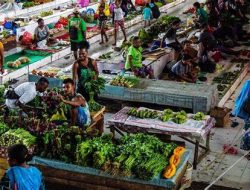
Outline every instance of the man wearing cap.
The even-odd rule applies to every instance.
[[[88,49],[88,44],[86,40],[86,24],[84,20],[80,17],[80,13],[78,8],[75,8],[73,12],[73,16],[69,21],[69,31],[71,46],[71,50],[73,51],[75,60],[77,60],[78,56],[78,48],[81,52],[84,49]]]

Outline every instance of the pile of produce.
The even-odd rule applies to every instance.
[[[148,109],[141,110],[137,110],[137,108],[131,108],[128,112],[127,114],[133,116],[138,117],[143,119],[145,118],[154,119],[158,117],[158,113],[157,111],[153,111]]]
[[[13,68],[19,68],[22,64],[26,64],[30,62],[30,59],[27,57],[21,57],[15,61],[13,61],[7,62],[8,67]]]
[[[143,42],[147,41],[152,40],[152,37],[150,36],[149,35],[144,28],[139,31],[138,36]]]
[[[83,166],[94,167],[98,169],[101,169],[108,173],[112,175],[130,176],[134,176],[137,178],[145,180],[150,180],[156,176],[161,173],[168,163],[168,159],[171,155],[176,146],[175,144],[170,144],[164,143],[157,138],[153,136],[141,134],[136,134],[134,135],[129,135],[123,136],[115,145],[113,142],[111,136],[107,135],[102,137],[98,137],[90,140],[85,141],[78,145],[77,150],[77,163]]]
[[[111,59],[111,54],[114,52],[108,52],[108,53],[100,55],[99,58],[100,59]]]
[[[116,86],[120,86],[128,88],[132,88],[133,87],[139,82],[138,78],[132,77],[128,77],[118,76],[114,78],[110,81],[110,85]]]
[[[202,112],[198,112],[194,115],[193,119],[198,121],[206,119],[205,118],[205,114]]]
[[[24,146],[30,147],[36,144],[36,137],[32,135],[27,131],[21,128],[17,128],[19,129],[11,129],[4,133],[0,136],[0,145],[3,147],[8,147],[13,145],[18,144],[20,143],[26,145]]]
[[[43,76],[46,77],[55,78],[55,77],[57,73],[50,72],[46,72],[34,70],[32,70],[32,74],[35,75]]]
[[[106,83],[105,79],[104,79],[100,77],[96,77],[96,76],[95,72],[88,70],[89,74],[87,75],[90,76],[87,80],[81,80],[79,81],[83,81],[84,86],[87,93],[89,93],[89,95],[90,99],[88,103],[90,112],[96,112],[102,109],[104,107],[98,103],[94,99],[94,97],[100,94],[101,90],[103,90],[105,87],[105,83]]]
[[[65,30],[64,27],[59,27],[61,28],[54,28],[49,30],[50,34],[52,35],[56,34]]]
[[[166,122],[170,120],[173,116],[173,111],[170,109],[165,109],[160,117],[160,119],[164,122]]]
[[[142,11],[132,11],[134,12],[130,12],[126,17],[126,21],[128,21],[133,19],[139,15],[142,15]]]
[[[178,112],[174,114],[172,119],[173,121],[174,122],[178,124],[182,124],[186,122],[188,118],[186,112],[185,111],[182,111]]]
[[[40,16],[43,17],[44,17],[48,16],[53,15],[53,11],[51,10],[47,11],[44,11],[40,12]]]
[[[39,156],[51,159],[56,159],[69,163],[74,163],[76,159],[76,155],[75,155],[77,144],[81,143],[84,139],[84,131],[78,127],[76,126],[69,127],[68,123],[64,123],[63,125],[59,126],[55,129],[46,132],[40,140],[39,138],[40,142],[38,148]]]
[[[170,120],[174,122],[174,123],[181,124],[185,123],[188,119],[187,113],[185,111],[175,112],[175,113],[170,109],[166,109],[162,112],[154,110],[143,109],[139,109],[132,107],[132,109],[131,107],[127,113],[127,114],[132,116],[144,119],[148,118],[152,119],[156,119],[157,118],[164,122],[166,122]],[[205,119],[205,114],[201,112],[197,112],[191,119],[194,119],[199,121]]]
[[[1,135],[6,132],[9,128],[5,123],[1,122],[0,123],[0,135]]]
[[[163,33],[165,33],[168,29],[173,21],[177,20],[181,20],[177,17],[176,17],[165,15],[167,16],[163,16],[157,20],[157,22],[150,27],[148,31],[147,30],[148,36],[150,36],[152,38],[158,37],[158,34]]]

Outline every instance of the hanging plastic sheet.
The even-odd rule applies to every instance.
[[[240,93],[235,102],[235,107],[233,113],[233,115],[241,118],[245,120],[249,120],[250,119],[250,115],[243,110],[243,108],[247,100],[250,100],[250,80],[247,80],[243,86]]]

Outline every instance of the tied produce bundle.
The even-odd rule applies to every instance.
[[[161,141],[157,138],[153,136],[141,134],[137,134],[133,135],[127,135],[118,140],[116,144],[112,141],[112,137],[108,135],[103,136],[88,140],[79,144],[77,148],[77,164],[84,166],[90,167],[94,167],[102,170],[112,175],[130,176],[134,176],[137,178],[145,180],[149,180],[153,178],[163,171],[163,170],[168,164],[168,160],[176,146],[174,143],[168,144]]]
[[[86,91],[89,95],[90,99],[88,103],[90,111],[91,112],[96,112],[102,109],[103,106],[99,104],[99,103],[94,100],[94,97],[99,95],[102,89],[103,90],[105,87],[105,83],[106,83],[105,79],[102,78],[97,76],[95,72],[88,69],[86,74],[86,71],[82,72],[82,73],[80,81],[82,81],[82,85],[85,87]]]
[[[11,129],[8,131],[4,133],[0,136],[0,143],[2,147],[8,147],[13,145],[18,144],[20,143],[26,145],[24,146],[30,147],[36,144],[36,137],[32,135],[27,131],[23,129],[19,128],[17,129]]]

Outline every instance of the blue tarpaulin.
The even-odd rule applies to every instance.
[[[250,115],[243,110],[244,105],[247,100],[250,100],[250,80],[247,80],[244,84],[240,93],[235,102],[235,109],[234,107],[233,115],[243,119],[246,120],[250,119]]]

